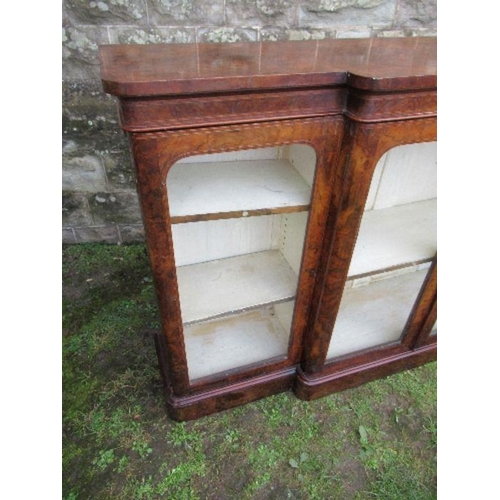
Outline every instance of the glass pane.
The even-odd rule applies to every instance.
[[[430,336],[434,336],[437,335],[437,321],[436,321],[433,326],[430,333]]]
[[[193,157],[177,162],[168,173],[167,184],[179,291],[190,380],[217,374],[223,375],[225,371],[287,355],[295,300],[311,196],[316,158],[314,150],[310,146],[295,145],[281,147]]]
[[[436,142],[397,147],[383,155],[376,167],[366,205],[337,319],[327,355],[328,359],[399,340],[409,315],[424,281],[437,247],[436,218]]]

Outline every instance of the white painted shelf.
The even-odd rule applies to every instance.
[[[230,316],[191,325],[184,328],[189,377],[191,380],[215,374],[279,356],[283,356],[287,354],[294,302],[291,301]]]
[[[367,348],[385,344],[399,339],[428,271],[426,268],[421,270],[373,282],[366,286],[345,289],[327,355],[328,359],[355,352]]]
[[[174,223],[185,222],[193,220],[207,220],[224,217],[224,214],[233,214],[234,217],[251,215],[255,212],[277,213],[307,210],[310,203],[311,188],[288,160],[255,160],[194,163],[177,163],[168,174],[167,181],[170,214]]]
[[[177,267],[177,274],[183,323],[186,325],[274,303],[290,300],[295,296],[298,278],[280,252],[276,250],[260,252],[184,266]]]
[[[430,259],[434,257],[437,247],[436,223],[437,203],[436,198],[382,209],[366,211],[363,217],[349,271],[349,277],[355,276],[409,263]]]

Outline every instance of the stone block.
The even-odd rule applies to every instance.
[[[64,81],[62,88],[62,123],[63,135],[68,136],[86,137],[97,138],[105,132],[110,131],[116,135],[119,129],[116,107],[116,102],[114,98],[104,93],[100,82],[74,82]]]
[[[435,30],[437,23],[437,0],[400,0],[396,18],[395,26],[404,27],[419,28],[424,27],[428,29],[434,28]]]
[[[88,206],[86,195],[81,193],[63,192],[62,203],[62,218],[63,226],[73,227],[74,226],[83,226],[90,225],[92,222]]]
[[[135,25],[143,25],[147,24],[147,12],[145,0],[64,0],[66,13],[70,18],[78,24],[89,25],[114,25],[118,24]]]
[[[92,194],[88,196],[88,201],[92,217],[95,225],[126,224],[140,224],[142,220],[137,194],[134,192],[101,192],[96,194]]]
[[[401,29],[393,29],[389,30],[384,30],[376,31],[376,37],[382,38],[385,37],[389,38],[404,37],[411,36],[411,34],[405,30]]]
[[[258,37],[258,33],[256,29],[246,28],[237,28],[223,27],[221,28],[200,28],[198,31],[198,38],[199,42],[212,43],[250,42],[257,41]]]
[[[109,132],[97,132],[93,134],[82,135],[77,132],[73,133],[70,132],[63,134],[63,162],[75,158],[89,155],[98,157],[104,159],[107,154],[116,154],[120,153],[130,162],[129,147],[127,138],[119,129],[116,134]]]
[[[390,38],[399,37],[404,37],[427,36],[437,36],[436,30],[428,29],[405,28],[403,29],[399,29],[385,30],[375,31],[375,37],[386,37]]]
[[[116,191],[131,190],[135,191],[136,187],[136,179],[135,172],[130,155],[128,145],[124,149],[116,151],[104,151],[101,153],[103,162],[109,187],[111,191]]]
[[[147,0],[150,21],[152,25],[159,26],[198,26],[202,25],[215,26],[221,26],[224,22],[224,0],[215,0],[211,1],[201,0]]]
[[[111,43],[124,44],[136,44],[159,43],[194,43],[196,40],[196,33],[195,28],[172,28],[147,28],[117,27],[109,27]]]
[[[294,0],[226,0],[226,20],[228,25],[233,26],[237,25],[254,26],[279,26],[288,27],[296,25],[296,8]]]
[[[65,244],[73,244],[77,243],[74,231],[71,227],[69,228],[63,228],[62,231],[62,243]]]
[[[332,28],[339,26],[365,27],[368,26],[392,26],[396,12],[397,0],[307,0],[300,3],[299,18],[299,27],[309,27],[328,26]]]
[[[100,157],[89,155],[79,157],[67,158],[63,157],[62,168],[62,186],[64,191],[83,192],[98,192],[106,190],[107,186],[104,169]]]
[[[66,20],[63,24],[62,31],[62,74],[63,80],[83,81],[99,79],[99,67],[98,46],[102,44],[109,44],[108,30],[104,27],[95,26],[75,27]]]
[[[319,40],[336,38],[336,31],[328,29],[292,29],[270,28],[263,28],[260,33],[260,40],[265,41],[312,40]]]
[[[141,225],[137,224],[138,225],[119,225],[118,227],[120,234],[122,243],[126,244],[130,243],[145,242],[145,237],[144,228],[142,224]]]
[[[360,28],[342,27],[337,28],[337,33],[336,37],[340,39],[366,38],[372,37],[374,32],[369,28]]]
[[[121,244],[118,230],[116,226],[94,226],[92,227],[84,227],[74,228],[77,243],[100,243]]]

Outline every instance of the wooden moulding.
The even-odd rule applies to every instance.
[[[166,44],[137,46],[111,45],[100,46],[101,76],[105,91],[120,99],[119,111],[122,129],[132,132],[168,130],[214,125],[256,122],[279,119],[302,118],[344,114],[354,121],[373,123],[381,121],[422,118],[436,115],[436,39],[431,37],[337,40],[224,44]]]
[[[291,90],[271,92],[251,92],[210,95],[178,96],[171,97],[132,99],[128,98],[120,100],[120,124],[124,130],[132,132],[179,129],[186,127],[264,121],[272,119],[288,119],[340,114],[344,108],[346,96],[345,91],[338,89],[311,89],[309,90]]]
[[[120,124],[124,130],[132,132],[182,129],[187,127],[264,121],[268,120],[316,117],[330,115],[344,115],[357,122],[374,123],[385,121],[422,118],[436,116],[437,100],[437,93],[435,89],[399,94],[366,92],[342,86],[335,88],[312,88],[308,90],[286,89],[274,92],[251,92],[210,95],[176,96],[172,97],[120,98]]]
[[[407,119],[415,119],[436,116],[437,100],[437,92],[433,90],[410,92],[399,94],[365,92],[353,89],[350,89],[348,95],[347,102],[343,113],[352,120],[358,122],[371,123]]]
[[[392,354],[381,351],[379,355],[372,355],[357,364],[353,363],[341,370],[334,365],[325,365],[321,372],[313,375],[305,373],[302,369],[298,369],[294,390],[297,397],[303,400],[311,400],[323,397],[329,394],[360,386],[365,383],[426,364],[437,359],[437,343],[435,341],[416,349],[403,351]]]
[[[252,378],[244,382],[237,383],[213,390],[204,391],[192,396],[182,397],[167,397],[167,409],[171,418],[178,421],[192,420],[218,412],[226,410],[276,394],[291,390],[295,377],[295,368],[288,368],[280,372],[273,372],[269,374]]]
[[[293,207],[284,207],[247,210],[243,210],[227,212],[209,213],[205,214],[187,215],[175,216],[171,217],[171,223],[176,224],[216,220],[260,216],[278,214],[285,214],[308,211],[311,205],[298,205]]]
[[[168,377],[168,372],[165,368],[165,343],[163,335],[156,334],[155,340],[163,382],[168,414],[173,419],[177,421],[185,421],[195,419],[238,406],[275,394],[291,390],[296,376],[296,367],[289,366],[266,373],[255,375],[251,373],[246,379],[228,383],[207,389],[202,387],[197,391],[185,396],[174,396]]]

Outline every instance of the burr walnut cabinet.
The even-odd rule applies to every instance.
[[[129,134],[149,255],[161,319],[156,345],[170,415],[177,420],[193,419],[292,388],[301,399],[312,399],[436,359],[437,341],[435,141],[436,137],[436,38],[410,38],[219,44],[149,45],[108,45],[100,47],[101,76],[105,92],[117,97],[120,125]]]

